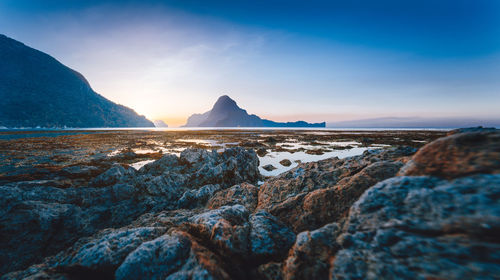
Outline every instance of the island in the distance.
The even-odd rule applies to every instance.
[[[326,127],[326,122],[316,123],[308,123],[304,121],[288,122],[277,122],[261,118],[255,114],[249,115],[247,111],[239,107],[236,102],[227,95],[220,96],[211,110],[202,114],[194,114],[189,117],[184,127]]]

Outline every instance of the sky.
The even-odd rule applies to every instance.
[[[171,126],[183,125],[190,114],[207,112],[220,95],[228,95],[250,113],[277,121],[321,121],[334,122],[374,118],[414,118],[500,120],[500,0],[449,0],[309,1],[243,1],[145,0],[141,1],[93,0],[1,0],[0,5],[0,33],[47,53],[85,76],[95,91],[115,102],[128,106],[152,120],[161,119]]]

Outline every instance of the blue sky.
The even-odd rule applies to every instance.
[[[355,119],[396,117],[500,119],[500,1],[425,1],[189,1],[68,1],[2,0],[0,4],[0,32],[53,56],[86,76],[96,91],[114,101],[128,106],[152,119],[162,119],[172,125],[181,125],[191,113],[207,111],[219,95],[228,94],[251,113],[277,120],[340,121]]]

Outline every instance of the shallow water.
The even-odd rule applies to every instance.
[[[264,176],[276,176],[295,167],[301,162],[312,162],[335,157],[342,158],[358,155],[369,149],[375,149],[391,145],[377,144],[368,147],[359,147],[362,143],[354,141],[326,141],[304,142],[299,142],[294,139],[286,139],[286,142],[277,143],[276,146],[287,151],[271,151],[264,156],[259,158],[260,163],[259,166],[260,173]],[[233,146],[239,144],[239,142],[223,142],[211,139],[176,139],[177,142],[191,143],[199,145],[205,146],[209,149],[214,149],[218,152],[223,152],[229,144]],[[137,154],[155,153],[161,150],[164,154],[169,153],[178,156],[186,147],[174,149],[166,149],[163,145],[159,145],[152,149],[132,149]],[[146,164],[154,160],[142,160],[130,165],[135,169],[139,169]],[[327,151],[320,154],[309,154],[305,151],[313,151],[325,148]],[[279,163],[285,159],[288,159],[293,163],[289,166],[284,166]],[[269,164],[273,165],[276,169],[268,171],[262,167]],[[108,155],[116,155],[121,151],[114,151]],[[340,148],[349,147],[345,149],[335,149],[335,147]],[[335,150],[330,150],[332,148]],[[301,151],[296,150],[301,149]]]
[[[357,147],[349,149],[341,150],[335,150],[330,152],[326,152],[321,155],[314,155],[308,154],[304,152],[297,152],[293,153],[287,152],[271,152],[267,154],[263,157],[259,157],[260,162],[259,166],[259,170],[262,175],[267,176],[276,176],[295,167],[300,163],[296,161],[305,162],[312,162],[335,157],[342,158],[353,156],[360,155],[365,151],[369,149],[376,149],[376,147],[369,148],[365,147]],[[285,159],[289,159],[292,163],[290,166],[286,167],[280,164],[279,162]],[[277,168],[269,172],[261,167],[269,164],[270,164]]]
[[[142,161],[136,162],[132,164],[129,165],[133,168],[137,170],[138,170],[143,167],[143,166],[147,164],[156,161],[154,160],[146,160]]]

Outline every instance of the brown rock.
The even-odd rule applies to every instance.
[[[451,179],[479,173],[495,174],[500,172],[500,130],[473,130],[472,132],[458,133],[436,140],[422,147],[402,169],[400,175],[412,176],[427,175],[435,176],[447,179]]]
[[[262,167],[262,168],[267,171],[271,171],[277,169],[276,167],[270,164],[268,164]]]
[[[263,157],[268,153],[266,149],[264,148],[258,148],[256,152],[259,157]]]
[[[253,212],[257,205],[258,189],[259,188],[251,184],[245,183],[241,183],[243,184],[233,186],[233,187],[218,192],[207,202],[207,207],[211,209],[215,209],[227,205],[233,205],[238,204],[242,205],[251,212]]]
[[[290,166],[292,164],[290,160],[286,159],[283,160],[282,161],[281,159],[280,164],[286,167]]]
[[[330,264],[335,252],[340,248],[336,241],[337,235],[339,228],[337,224],[330,224],[313,231],[308,231],[302,232],[298,235],[294,246],[290,249],[288,257],[284,263],[283,268],[283,279],[328,279],[328,276]]]
[[[390,149],[366,151],[363,155],[342,159],[332,158],[316,162],[304,163],[300,164],[291,170],[266,181],[259,189],[258,209],[265,209],[273,207],[280,203],[290,203],[290,199],[302,193],[308,193],[314,190],[327,188],[335,186],[341,179],[352,176],[360,171],[367,166],[375,162],[391,160],[400,161],[404,160],[407,156],[411,155],[417,150],[409,147],[399,147]]]
[[[399,162],[383,161],[371,164],[354,175],[350,177],[346,177],[339,182],[335,186],[317,190],[292,197],[279,204],[273,206],[268,209],[269,212],[280,219],[293,228],[296,233],[305,230],[314,229],[325,224],[338,221],[345,216],[351,206],[361,195],[364,191],[378,182],[394,176],[403,164]]]

